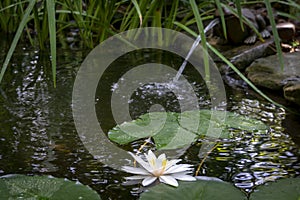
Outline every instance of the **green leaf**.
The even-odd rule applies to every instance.
[[[192,143],[200,137],[206,136],[216,138],[229,138],[231,135],[229,130],[232,128],[246,131],[265,130],[268,128],[263,122],[234,113],[223,111],[217,111],[205,110],[186,111],[182,113],[164,112],[155,112],[144,114],[137,119],[130,122],[125,122],[113,128],[108,134],[109,139],[121,145],[126,144],[139,139],[152,137],[155,143],[157,149],[174,149],[183,147]]]
[[[217,7],[218,13],[220,14],[221,22],[222,27],[225,39],[227,39],[227,32],[225,18],[221,2],[219,1],[221,0],[215,0],[215,3]]]
[[[157,149],[174,149],[183,147],[187,145],[189,145],[193,142],[194,142],[197,137],[198,136],[178,126],[177,127],[171,124],[170,125],[170,130],[175,128],[175,130],[173,131],[162,131],[153,137]]]
[[[264,200],[268,199],[277,200],[281,200],[285,199],[290,200],[299,200],[300,198],[300,178],[288,178],[284,179],[280,179],[274,182],[270,182],[263,185],[258,186],[255,190],[252,194],[251,193],[250,200]]]
[[[52,71],[53,81],[54,87],[56,87],[56,28],[55,9],[55,1],[53,0],[46,0],[47,4],[48,20],[49,31],[50,41],[51,62],[52,67]]]
[[[24,28],[26,25],[30,17],[30,14],[32,10],[33,9],[36,2],[35,0],[31,0],[28,5],[26,9],[23,17],[19,25],[13,40],[11,45],[10,46],[9,50],[7,54],[1,70],[0,77],[0,84],[2,80],[6,70],[10,61],[14,51],[22,33],[23,33]]]
[[[138,2],[135,0],[131,0],[134,5],[135,8],[138,14],[140,22],[140,26],[141,26],[143,22],[142,15]]]
[[[175,199],[188,200],[194,199],[201,200],[243,200],[247,199],[245,195],[239,190],[232,185],[226,182],[214,181],[210,181],[199,180],[191,182],[180,182],[177,188],[169,186],[165,184],[160,184],[155,186],[151,188],[147,191],[141,194],[140,200],[151,200],[156,199],[171,200]]]
[[[199,33],[201,37],[203,52],[204,69],[205,73],[205,80],[208,84],[210,80],[210,75],[209,58],[207,44],[206,36],[204,30],[203,21],[201,16],[200,13],[198,6],[195,0],[191,0],[189,1],[194,15],[196,20],[196,22],[198,29]]]
[[[146,114],[141,116],[137,119],[130,122],[125,122],[117,126],[110,130],[108,135],[111,140],[123,145],[142,138],[145,138],[156,135],[158,133],[163,130],[166,134],[174,132],[174,124],[176,127],[177,119],[177,114],[173,113],[155,112],[155,113]]]
[[[270,22],[272,28],[272,32],[276,48],[280,64],[282,72],[284,68],[284,64],[282,51],[280,41],[280,39],[276,26],[275,18],[272,16],[276,16],[273,13],[273,9],[269,0],[264,0],[265,5],[266,7]]]
[[[226,119],[225,123],[227,127],[229,127],[242,130],[249,131],[249,132],[257,130],[266,130],[267,128],[267,126],[262,122],[258,120],[251,118],[242,116],[236,113],[227,112]]]
[[[101,199],[97,193],[87,186],[71,181],[61,178],[55,178],[48,176],[37,176],[15,175],[8,175],[0,177],[0,195],[1,199],[13,200],[13,199],[48,200],[62,200],[60,199],[69,200],[80,199],[93,200],[97,200]]]
[[[237,9],[238,17],[239,17],[240,25],[243,31],[244,31],[244,27],[242,18],[242,14],[241,1],[239,0],[235,0],[235,4]]]

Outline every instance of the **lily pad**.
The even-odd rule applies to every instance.
[[[268,199],[277,200],[284,200],[282,199],[291,200],[300,200],[300,178],[288,178],[284,179],[280,179],[274,182],[270,182],[263,185],[258,186],[255,190],[255,192],[250,195],[250,200],[264,200]]]
[[[214,181],[197,180],[192,182],[180,182],[177,188],[169,186],[164,184],[160,184],[150,188],[149,190],[141,194],[140,200],[149,200],[158,199],[171,200],[175,199],[188,200],[195,199],[202,200],[214,200],[218,199],[227,200],[247,200],[246,196],[238,189],[232,185],[226,182]]]
[[[167,112],[169,113],[161,112],[153,112],[142,115],[137,119],[130,122],[125,122],[115,127],[108,132],[109,139],[122,145],[127,144],[133,141],[140,139],[154,136],[158,133],[163,132],[165,136],[161,137],[162,145],[168,143],[162,140],[168,140],[169,136],[171,138],[175,136],[176,131],[179,126],[177,122],[177,113]],[[148,125],[151,123],[150,127]]]
[[[155,112],[144,114],[137,119],[130,122],[125,122],[113,128],[108,134],[109,139],[121,145],[129,143],[139,139],[151,137],[153,138],[157,149],[173,149],[183,147],[190,144],[202,136],[217,138],[231,138],[230,128],[238,129],[246,131],[262,130],[266,130],[268,127],[261,121],[243,116],[238,114],[225,111],[207,110],[196,110],[194,111],[186,111],[181,113],[167,112]]]
[[[0,195],[1,199],[14,200],[14,199],[47,200],[73,200],[78,199],[95,200],[99,200],[101,199],[97,193],[90,188],[79,183],[71,181],[61,178],[56,178],[49,176],[34,176],[18,175],[8,175],[0,177]]]

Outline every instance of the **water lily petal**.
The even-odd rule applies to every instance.
[[[125,177],[126,180],[138,180],[147,178],[149,176],[144,176],[140,175],[140,177],[138,174],[137,176],[133,176]]]
[[[182,160],[180,159],[172,159],[174,160],[167,161],[166,168],[166,170],[170,168],[172,166],[176,164]]]
[[[164,153],[160,155],[159,155],[157,159],[158,160],[165,160],[166,159],[166,155]]]
[[[148,154],[145,154],[147,160],[149,164],[152,169],[156,169],[156,161],[157,159],[154,153],[150,150],[149,149]]]
[[[152,167],[140,157],[133,154],[134,153],[128,152],[144,169],[148,171],[152,171]]]
[[[147,155],[146,153],[144,154],[148,160],[149,157],[151,159],[155,159],[156,161],[157,158],[155,154],[150,150],[149,150]]]
[[[217,181],[222,182],[224,181],[220,179],[215,177],[201,176],[196,176],[195,178],[199,180],[213,181]]]
[[[123,171],[134,174],[145,175],[149,175],[150,173],[144,169],[140,168],[127,166],[123,166],[122,169]]]
[[[171,185],[175,187],[179,186],[178,185],[178,183],[174,177],[170,176],[160,176],[159,179],[161,182]]]
[[[142,181],[142,185],[145,186],[147,186],[154,182],[157,178],[158,177],[149,176],[147,177]]]
[[[162,155],[159,155],[156,161],[156,166],[155,167],[156,169],[161,168],[166,164],[162,164],[164,163],[168,163],[167,158],[166,160],[166,155],[164,154],[160,154]],[[166,167],[165,165],[164,167]]]
[[[183,172],[179,173],[172,174],[172,178],[173,177],[176,179],[186,181],[193,181],[197,180],[196,178],[190,175],[188,175]]]
[[[164,172],[166,173],[164,174],[169,174],[188,171],[194,170],[190,167],[192,167],[192,165],[186,164],[179,164],[181,165],[176,165],[172,166]]]

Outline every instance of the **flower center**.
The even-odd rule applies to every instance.
[[[154,170],[152,174],[156,177],[158,177],[164,174],[167,163],[167,161],[165,158],[162,162],[162,164],[160,168],[158,169],[154,169]]]

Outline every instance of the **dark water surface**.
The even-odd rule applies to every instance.
[[[137,199],[139,187],[122,185],[123,179],[127,174],[105,166],[90,155],[83,145],[77,134],[73,120],[71,103],[73,85],[77,71],[88,52],[83,50],[58,50],[57,88],[53,88],[51,69],[48,54],[30,48],[20,47],[14,55],[3,81],[0,86],[0,175],[11,174],[44,174],[76,180],[91,187],[99,193],[102,199]],[[238,89],[234,90],[227,88],[227,94],[228,100],[227,109],[245,115],[260,119],[271,127],[268,131],[257,131],[252,133],[232,130],[235,138],[222,141],[218,147],[209,155],[202,168],[199,175],[213,176],[232,183],[237,187],[250,193],[256,186],[279,178],[299,176],[300,166],[299,157],[300,153],[298,145],[294,143],[289,134],[297,135],[286,130],[298,131],[281,125],[287,114],[284,110],[267,102],[248,89]],[[110,100],[112,92],[123,72],[134,66],[147,62],[158,62],[177,68],[181,65],[182,59],[160,52],[148,50],[142,52],[138,52],[122,57],[107,70],[104,78],[100,80],[98,91],[95,95],[95,104],[98,118],[104,131],[107,131],[115,125],[110,108]],[[151,105],[160,103],[169,111],[180,111],[180,106],[172,93],[161,94],[159,88],[153,87],[152,93],[145,93],[146,88],[139,88],[132,96],[132,100],[129,105],[132,117],[135,118],[148,111]],[[185,77],[196,87],[200,108],[210,108],[210,101],[207,90],[201,78],[197,76],[191,66],[186,66]],[[181,158],[187,163],[198,165],[201,160],[198,155],[201,144],[201,140],[190,147]],[[137,149],[141,143],[136,142],[131,145],[125,146],[128,150]],[[5,48],[1,50],[1,60],[3,60],[6,52]],[[299,124],[298,118],[294,118],[289,124]]]

